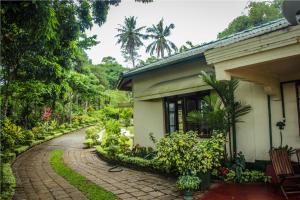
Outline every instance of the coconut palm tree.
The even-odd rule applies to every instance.
[[[116,30],[120,33],[114,36],[118,38],[117,44],[121,44],[121,49],[122,47],[123,51],[128,53],[132,63],[133,67],[135,67],[135,60],[136,60],[135,56],[137,55],[137,51],[143,44],[142,39],[148,39],[146,35],[142,33],[142,30],[146,27],[144,26],[136,28],[137,24],[136,20],[137,18],[133,16],[129,16],[131,17],[125,17],[124,24],[123,26],[119,24],[119,28]]]
[[[164,26],[164,22],[162,18],[157,25],[152,25],[152,27],[147,28],[148,37],[149,37],[155,40],[150,44],[148,46],[146,49],[147,54],[149,51],[151,56],[152,55],[156,52],[158,59],[159,57],[163,57],[165,56],[165,52],[166,50],[169,56],[172,52],[173,51],[177,52],[177,48],[175,44],[169,40],[166,39],[167,37],[171,35],[171,30],[175,28],[174,24],[171,23],[170,25],[166,26]]]

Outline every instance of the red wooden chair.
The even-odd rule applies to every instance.
[[[280,188],[284,195],[287,200],[288,198],[287,194],[295,194],[299,193],[300,195],[300,174],[295,174],[292,164],[285,149],[274,149],[270,151],[270,156],[274,170],[279,181]]]

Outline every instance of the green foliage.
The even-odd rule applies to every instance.
[[[120,134],[120,122],[116,120],[111,119],[106,122],[105,123],[105,129],[107,134],[110,135],[116,135]]]
[[[233,171],[234,169],[235,175],[235,181],[240,182],[241,182],[242,176],[243,171],[246,169],[246,161],[244,155],[243,156],[242,152],[239,152],[236,157],[234,161],[234,163],[232,167]]]
[[[137,67],[141,67],[155,62],[159,60],[154,56],[152,56],[148,57],[145,61],[143,60],[142,59]]]
[[[234,33],[239,32],[264,23],[281,18],[283,17],[281,11],[281,5],[283,1],[284,0],[274,0],[272,1],[260,1],[262,2],[254,1],[250,1],[247,7],[246,8],[248,12],[248,14],[247,15],[243,15],[236,18],[231,22],[227,28],[218,34],[218,38],[222,38],[230,35]]]
[[[110,120],[105,123],[105,135],[103,135],[101,145],[104,150],[108,152],[111,157],[115,157],[118,154],[124,153],[124,152],[128,151],[129,147],[129,138],[123,135],[121,135],[120,130],[120,125],[119,121],[114,120]]]
[[[191,41],[187,41],[186,43],[179,48],[179,52],[181,53],[186,51],[194,47],[194,46]]]
[[[230,149],[230,154],[232,158],[232,155],[231,146],[233,147],[233,157],[237,156],[236,155],[236,123],[241,122],[242,122],[240,118],[245,115],[249,113],[252,109],[251,106],[244,103],[235,99],[235,95],[239,84],[239,81],[236,79],[232,79],[228,81],[220,81],[215,79],[217,78],[213,75],[210,75],[205,72],[202,72],[201,75],[202,80],[207,84],[213,88],[222,102],[222,106],[224,110],[222,108],[221,114],[226,119],[223,119],[224,124],[226,125],[222,128],[224,128],[228,127],[228,130],[230,127],[231,132],[228,134],[231,134],[234,142],[231,144],[231,140],[229,141]],[[222,121],[222,119],[217,118],[215,118],[219,120],[217,121]]]
[[[120,109],[120,117],[121,121],[125,127],[129,127],[131,125],[131,121],[133,117],[133,109],[131,108],[122,108],[124,109]]]
[[[225,140],[224,136],[221,134],[215,134],[209,139],[201,141],[197,136],[196,132],[179,133],[175,132],[169,136],[161,139],[157,144],[157,155],[156,159],[162,164],[166,171],[174,171],[184,175],[189,174],[206,173],[212,170],[212,169],[220,166],[220,161],[223,157]]]
[[[154,41],[147,46],[146,50],[147,54],[149,51],[151,56],[156,52],[158,58],[161,57],[165,57],[165,50],[169,55],[173,52],[171,51],[177,52],[178,49],[174,43],[167,39],[171,34],[171,30],[175,28],[175,25],[171,23],[170,25],[164,26],[164,21],[162,18],[157,25],[152,25],[151,27],[147,28],[148,37],[154,40]]]
[[[117,154],[113,157],[111,157],[109,153],[104,149],[100,146],[97,146],[96,149],[98,154],[108,160],[115,163],[116,162],[117,162],[122,165],[124,165],[128,167],[142,169],[152,171],[157,171],[161,172],[166,173],[163,168],[159,167],[162,165],[158,160],[154,159],[146,159],[129,155],[121,154]]]
[[[125,91],[113,90],[107,90],[104,92],[106,100],[106,104],[109,106],[116,107],[118,107],[120,103],[127,103],[132,102],[132,97],[131,93]]]
[[[270,176],[266,176],[265,173],[258,171],[255,170],[251,171],[247,170],[242,172],[239,179],[237,176],[234,170],[229,170],[229,173],[226,175],[224,180],[227,181],[231,181],[235,182],[238,180],[239,183],[245,183],[250,182],[252,183],[257,182],[261,182],[268,183],[271,181],[271,177]]]
[[[118,120],[120,116],[119,109],[111,107],[112,106],[107,106],[105,107],[101,110],[102,116],[103,121],[106,121],[111,119]],[[111,121],[107,123],[112,123],[112,121]]]
[[[13,150],[14,146],[18,144],[23,144],[24,142],[24,137],[23,132],[24,132],[22,128],[11,122],[11,120],[5,117],[2,123],[1,144],[1,151],[9,150]]]
[[[32,131],[28,130],[27,130],[23,132],[24,139],[24,143],[22,144],[29,145],[33,142],[34,138],[34,135]]]
[[[99,137],[98,133],[101,129],[100,127],[94,126],[92,127],[90,127],[86,129],[86,138],[85,136],[86,140],[85,139],[84,143],[88,148],[92,148],[91,147],[96,145],[100,142],[98,142]]]
[[[117,83],[118,80],[122,72],[123,72],[127,69],[117,62],[115,58],[111,57],[104,57],[99,65],[94,65],[90,66],[90,69],[92,73],[96,76],[101,84],[109,88],[109,89],[113,89],[116,87]]]
[[[1,163],[0,168],[1,166],[1,174],[0,172],[1,180],[0,189],[1,193],[0,196],[2,200],[7,200],[12,199],[16,185],[16,181],[14,175],[13,175],[11,167],[9,163]]]
[[[177,182],[176,180],[176,185],[178,188],[179,189],[185,191],[195,191],[199,189],[201,182],[201,181],[197,176],[185,175],[183,176],[179,176]]]
[[[0,159],[2,163],[8,163],[12,161],[16,158],[16,154],[12,152],[4,151],[3,150],[0,154]]]
[[[88,180],[83,176],[78,173],[65,165],[62,158],[63,152],[62,150],[55,150],[50,153],[50,162],[52,167],[56,173],[57,173],[65,179],[72,185],[80,190],[80,191],[84,193],[87,198],[88,199],[92,200],[97,199],[101,199],[112,200],[117,198],[110,192],[108,191]]]
[[[91,138],[89,138],[84,141],[84,145],[88,148],[90,148],[94,146],[94,140]]]
[[[44,139],[45,137],[45,132],[46,134],[44,127],[40,124],[36,125],[38,126],[32,128],[32,132],[34,135],[35,139]]]
[[[220,101],[219,97],[213,94],[210,95],[203,98],[204,103],[201,111],[193,111],[189,113],[188,114],[187,120],[190,122],[198,124],[203,124],[204,126],[209,128],[209,129],[223,132],[227,132],[228,128],[229,128],[228,123],[228,118],[227,109],[222,106],[222,102]]]
[[[131,151],[126,152],[126,156],[127,155],[134,157],[138,157],[146,159],[153,159],[155,157],[156,153],[152,147],[144,147],[137,144],[137,145],[134,146]]]

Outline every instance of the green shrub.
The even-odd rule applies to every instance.
[[[189,132],[185,133],[172,133],[170,136],[162,138],[157,144],[157,158],[162,165],[161,167],[168,171],[174,171],[180,174],[190,174],[205,173],[209,172],[214,168],[220,167],[220,162],[223,156],[225,141],[223,134],[215,134],[209,139],[201,140],[197,137],[197,133],[193,132]]]
[[[113,119],[118,120],[120,117],[119,113],[119,109],[108,106],[104,108],[101,111],[102,116],[102,120],[106,120]]]
[[[27,130],[23,132],[24,139],[24,143],[22,144],[28,145],[32,144],[32,142],[34,139],[34,135],[32,131],[28,130]]]
[[[24,143],[24,138],[23,131],[21,127],[16,125],[9,120],[11,119],[5,118],[4,119],[2,123],[1,146],[1,150],[13,150],[15,146],[15,145]]]
[[[16,182],[14,177],[12,171],[10,164],[6,163],[7,164],[1,164],[1,183],[0,188],[1,194],[0,199],[7,200],[12,199],[14,193],[14,189],[16,186]]]
[[[153,159],[155,157],[156,153],[152,147],[145,147],[141,146],[138,144],[134,146],[131,151],[126,152],[127,155],[135,157],[139,157],[147,159]]]
[[[54,130],[58,127],[58,123],[57,120],[53,119],[55,120],[53,120],[49,123],[48,130],[51,130],[49,131]]]
[[[11,152],[5,151],[6,152],[2,151],[0,154],[0,159],[2,163],[7,163],[11,162],[16,158],[16,154]]]
[[[106,121],[105,126],[105,130],[108,135],[116,134],[120,134],[121,128],[120,130],[120,125],[119,121],[110,119],[111,120]]]
[[[154,159],[150,160],[138,157],[134,157],[123,154],[117,154],[112,157],[110,153],[109,153],[103,148],[100,146],[98,146],[97,145],[96,150],[99,155],[112,162],[117,162],[128,167],[134,168],[143,169],[150,171],[157,171],[161,172],[165,174],[166,173],[161,167],[160,169],[161,163],[158,163],[158,161]]]
[[[65,129],[66,127],[66,125],[64,124],[62,124],[58,127],[61,129]]]
[[[125,127],[129,127],[131,125],[131,121],[133,117],[133,109],[131,108],[123,108],[125,109],[121,109],[120,112],[120,118],[122,122]]]
[[[87,139],[84,143],[86,146],[90,148],[91,147],[98,144],[98,141],[99,137],[98,132],[101,130],[96,126],[92,126],[94,127],[90,127],[86,129],[86,136],[85,138]]]
[[[84,145],[88,148],[90,148],[94,146],[94,142],[93,139],[89,138],[88,140],[87,138],[84,142]]]
[[[36,139],[40,140],[45,138],[45,130],[43,126],[39,124],[37,126],[32,128],[32,132],[34,135],[35,139]]]
[[[176,185],[178,188],[179,189],[185,191],[195,191],[199,189],[201,182],[201,181],[197,176],[185,175],[183,176],[179,176],[177,180]]]
[[[249,182],[253,183],[254,182],[262,182],[267,183],[271,181],[271,177],[270,176],[266,176],[264,172],[253,170],[248,170],[241,172],[240,178],[238,180],[237,177],[236,172],[233,170],[229,170],[228,174],[225,176],[224,180],[227,181],[237,182],[238,181],[241,183]]]
[[[124,153],[129,150],[129,138],[120,134],[120,124],[118,121],[114,120],[108,120],[105,124],[105,133],[102,138],[101,145],[108,153],[109,151],[110,156],[114,156],[117,154]]]
[[[30,148],[30,146],[20,146],[14,149],[16,150],[14,151],[16,155],[18,155],[24,152]]]

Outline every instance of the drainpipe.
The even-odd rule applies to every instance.
[[[270,146],[270,150],[271,150],[273,146],[272,137],[272,120],[271,116],[272,118],[271,109],[271,99],[270,95],[267,95],[268,109],[268,114],[269,128],[269,132]]]

